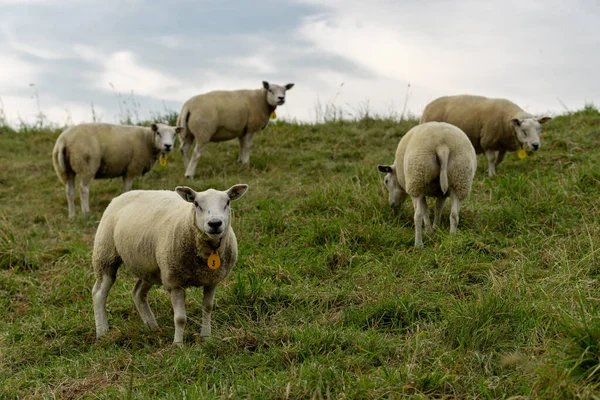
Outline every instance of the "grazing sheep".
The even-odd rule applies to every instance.
[[[477,154],[484,153],[488,160],[488,173],[490,178],[495,175],[495,168],[504,158],[506,152],[521,150],[519,157],[526,157],[526,151],[536,151],[541,147],[540,136],[542,124],[550,120],[550,117],[535,118],[507,99],[493,99],[480,96],[463,95],[438,98],[427,105],[421,118],[421,123],[430,121],[445,122],[455,125],[466,133],[474,147]]]
[[[441,213],[446,197],[451,196],[450,233],[455,235],[458,224],[461,204],[469,195],[477,166],[475,151],[466,134],[456,127],[447,123],[428,122],[414,127],[401,139],[397,148],[395,162],[392,166],[378,165],[379,171],[386,173],[384,181],[389,191],[389,203],[392,208],[400,207],[409,194],[412,199],[414,207],[415,239],[415,248],[422,248],[422,225],[425,221],[426,229],[431,228],[426,197],[437,197],[434,219],[434,227],[439,226],[441,219]]]
[[[255,133],[267,127],[270,118],[274,118],[276,107],[285,103],[285,93],[293,87],[293,82],[283,86],[276,85],[263,81],[263,88],[254,90],[214,91],[192,97],[184,104],[177,123],[186,129],[180,148],[186,169],[185,176],[189,178],[193,178],[200,155],[207,143],[224,141],[238,138],[240,146],[238,162],[242,164],[248,164],[252,142]],[[191,159],[188,159],[188,153],[195,138],[196,142]]]
[[[237,200],[246,192],[248,185],[238,183],[226,191],[208,190],[198,193],[188,187],[178,187],[173,191],[132,191],[114,198],[105,211],[97,230],[94,244],[92,261],[96,277],[96,281],[92,290],[97,338],[101,337],[108,329],[106,306],[107,295],[116,278],[118,268],[123,263],[139,278],[132,292],[135,305],[143,321],[149,328],[154,329],[158,326],[148,303],[147,295],[153,285],[162,284],[170,293],[173,307],[175,328],[174,343],[181,345],[186,322],[185,299],[185,288],[192,286],[204,286],[201,337],[211,336],[211,315],[217,284],[229,274],[237,260],[237,240],[231,225],[230,200]]]
[[[54,168],[59,178],[66,186],[69,219],[75,216],[75,176],[79,175],[81,180],[80,187],[81,207],[83,213],[89,213],[89,187],[94,178],[101,179],[106,178],[123,177],[123,193],[131,189],[134,177],[145,174],[152,168],[158,158],[171,151],[174,143],[174,136],[184,130],[180,127],[175,128],[162,124],[152,124],[150,128],[135,126],[125,126],[100,123],[89,123],[75,126],[67,129],[59,135],[53,150],[53,160]]]

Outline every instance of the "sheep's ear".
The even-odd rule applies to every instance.
[[[186,186],[179,186],[175,188],[175,190],[185,201],[190,202],[194,202],[194,200],[196,196],[196,192],[192,189]]]
[[[288,90],[289,90],[294,87],[295,84],[293,83],[289,83],[285,85],[285,89]]]
[[[268,82],[266,81],[262,81],[263,87],[265,89],[269,89],[270,86]]]
[[[248,187],[248,185],[244,184],[239,184],[232,186],[229,190],[228,188],[227,192],[228,195],[231,201],[236,200],[240,198],[247,191]]]
[[[157,132],[158,130],[158,126],[154,123],[150,126],[152,130],[152,131]]]
[[[387,165],[378,165],[378,170],[383,173],[391,173],[393,171],[391,166]]]
[[[175,129],[175,133],[178,134],[179,134],[184,131],[185,131],[185,128],[183,127],[176,127]]]
[[[551,120],[553,118],[549,117],[545,116],[546,117],[542,117],[538,119],[538,122],[541,124],[543,124]]]
[[[517,119],[518,118],[513,118],[512,120],[511,118],[511,123],[515,126],[520,126],[521,124],[521,120]]]

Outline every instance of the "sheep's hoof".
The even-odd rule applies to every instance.
[[[177,348],[183,348],[183,342],[173,342],[173,346]]]
[[[185,175],[185,178],[188,179],[192,179],[195,177],[191,175]]]
[[[424,246],[423,243],[417,244],[419,243],[415,243],[414,247],[419,250],[423,249]]]

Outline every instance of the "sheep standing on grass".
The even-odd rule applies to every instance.
[[[493,99],[480,96],[463,95],[438,98],[427,105],[421,118],[421,123],[430,121],[445,122],[455,125],[466,133],[475,149],[477,154],[485,153],[488,161],[488,174],[491,179],[495,174],[495,168],[504,158],[507,151],[515,151],[520,150],[519,157],[524,158],[527,151],[536,151],[541,147],[540,136],[542,124],[550,120],[550,117],[535,118],[515,104],[505,99]]]
[[[150,128],[135,126],[125,126],[100,123],[89,123],[75,126],[67,129],[59,135],[53,150],[53,160],[54,168],[59,178],[66,186],[69,219],[75,216],[75,176],[80,175],[80,200],[83,213],[89,213],[89,187],[94,178],[101,179],[106,178],[123,177],[123,193],[131,189],[134,177],[144,174],[150,170],[159,158],[172,150],[175,135],[184,129],[180,127],[175,128],[164,124],[152,124]]]
[[[214,91],[193,97],[185,103],[179,116],[178,125],[184,127],[186,132],[182,139],[180,150],[183,156],[186,169],[185,176],[189,178],[193,178],[203,148],[210,142],[218,142],[238,138],[240,146],[238,162],[245,165],[249,163],[250,151],[254,134],[267,126],[270,118],[275,118],[275,108],[285,103],[285,93],[293,87],[293,82],[283,86],[276,85],[263,81],[263,88],[254,90]],[[195,138],[196,143],[190,160],[188,154]]]
[[[414,207],[415,239],[415,248],[422,248],[422,225],[425,221],[426,229],[431,229],[426,196],[437,198],[434,219],[434,228],[440,225],[441,213],[446,197],[451,196],[450,233],[455,235],[458,224],[461,204],[469,195],[477,166],[475,151],[466,134],[456,127],[446,123],[429,122],[416,126],[404,135],[397,148],[395,162],[392,166],[378,165],[378,170],[386,174],[384,181],[389,191],[389,204],[393,209],[402,205],[408,194],[412,199]]]
[[[178,187],[174,191],[132,191],[114,198],[105,211],[96,233],[92,259],[96,280],[92,289],[97,339],[108,330],[106,303],[108,293],[116,278],[118,268],[123,262],[139,278],[132,292],[135,305],[143,321],[149,328],[154,329],[158,326],[148,303],[147,295],[153,285],[161,284],[170,292],[174,313],[175,332],[174,343],[181,345],[186,322],[185,299],[185,288],[192,286],[204,286],[201,337],[211,336],[211,315],[217,284],[229,274],[238,259],[237,240],[230,222],[231,213],[230,201],[239,199],[249,187],[244,184],[238,184],[225,191],[208,190],[203,192],[196,192],[188,187]]]

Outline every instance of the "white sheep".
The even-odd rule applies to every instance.
[[[488,161],[488,175],[492,178],[495,174],[495,168],[504,158],[507,151],[515,151],[520,150],[519,157],[524,158],[527,151],[537,151],[541,146],[540,136],[542,124],[552,119],[548,117],[542,117],[537,119],[509,100],[487,98],[482,96],[464,95],[440,97],[427,105],[421,118],[421,123],[430,121],[445,122],[455,125],[466,133],[475,149],[477,154],[485,153]]]
[[[397,148],[394,165],[378,165],[379,171],[386,173],[384,181],[389,191],[389,204],[393,209],[402,205],[408,194],[412,199],[414,208],[415,238],[415,248],[423,248],[422,225],[424,221],[427,229],[431,228],[426,197],[437,197],[434,219],[434,228],[440,225],[441,213],[446,197],[451,196],[450,233],[455,235],[458,224],[461,204],[469,195],[476,170],[477,164],[475,151],[466,134],[456,127],[447,123],[428,122],[414,127],[402,137]]]
[[[92,290],[97,338],[101,338],[108,328],[106,302],[108,293],[116,278],[118,268],[123,262],[138,279],[132,291],[134,302],[143,322],[152,330],[158,327],[148,303],[147,295],[153,285],[162,284],[171,296],[175,325],[174,344],[181,344],[186,321],[185,300],[185,288],[204,286],[201,337],[211,336],[211,316],[216,288],[219,282],[229,275],[238,257],[237,240],[231,225],[230,201],[239,199],[246,191],[249,186],[239,183],[226,191],[208,190],[198,193],[188,187],[178,187],[173,191],[131,191],[113,199],[103,214],[96,233],[92,259],[96,280]]]
[[[123,177],[123,193],[131,189],[134,177],[145,174],[154,166],[159,156],[163,156],[172,150],[175,135],[183,131],[181,127],[173,127],[163,124],[152,124],[149,128],[137,126],[126,126],[101,123],[87,123],[71,127],[62,132],[56,141],[53,151],[53,162],[55,171],[59,178],[66,186],[66,194],[68,202],[68,212],[69,218],[73,218],[75,214],[75,176],[80,175],[80,192],[81,208],[83,213],[89,213],[89,188],[93,179]]]
[[[263,88],[254,90],[213,91],[190,98],[184,105],[178,119],[178,125],[184,127],[187,133],[182,137],[180,149],[186,169],[185,176],[189,178],[193,178],[203,148],[210,142],[219,142],[238,138],[240,146],[238,162],[242,164],[248,164],[252,142],[255,133],[267,127],[270,118],[275,118],[276,107],[285,103],[285,93],[293,87],[294,83],[289,83],[284,86],[280,86],[263,81]],[[196,143],[190,160],[188,154],[195,138]]]

